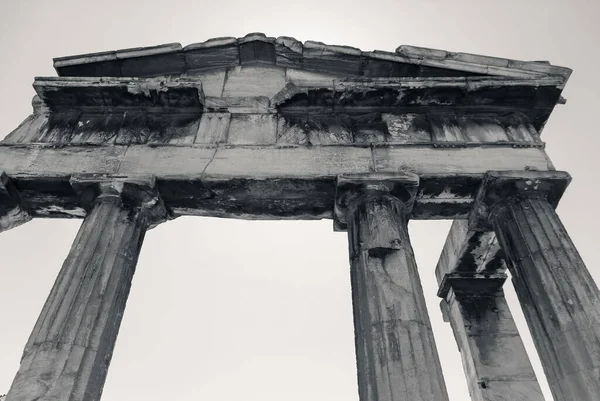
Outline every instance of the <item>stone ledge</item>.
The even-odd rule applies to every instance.
[[[483,273],[461,272],[455,272],[444,275],[439,287],[437,296],[445,299],[451,288],[454,293],[477,295],[481,295],[492,294],[502,287],[508,276],[503,273]]]

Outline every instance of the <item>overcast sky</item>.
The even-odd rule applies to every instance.
[[[147,233],[104,392],[103,401],[175,400],[358,401],[346,234],[333,232],[331,221],[303,222],[254,222],[197,217],[173,220]],[[54,76],[52,57],[174,42],[184,45],[221,36],[239,36],[258,31],[271,36],[286,35],[305,40],[391,51],[406,44],[525,60],[546,60],[575,70],[563,94],[568,104],[557,107],[542,133],[549,154],[558,169],[569,171],[575,177],[557,210],[596,280],[600,282],[600,269],[595,258],[598,245],[597,179],[600,163],[596,118],[600,113],[600,86],[597,78],[600,1],[456,1],[435,0],[342,2],[338,1],[162,1],[0,0],[0,139],[30,114],[33,76]],[[36,220],[0,235],[0,394],[7,391],[16,372],[21,352],[80,224],[81,220]],[[469,399],[458,351],[448,324],[441,322],[434,271],[450,222],[414,222],[409,226],[451,400],[462,401]],[[531,357],[537,359],[510,282],[504,287]],[[548,400],[552,399],[536,359],[536,370]]]

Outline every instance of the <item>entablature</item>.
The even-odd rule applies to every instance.
[[[438,147],[497,146],[522,147],[543,147],[538,132],[561,95],[555,78],[532,80],[491,77],[453,78],[335,79],[330,82],[284,83],[277,93],[270,98],[266,96],[245,96],[243,84],[241,91],[232,90],[232,96],[204,96],[203,81],[197,78],[67,78],[37,78],[33,84],[38,94],[33,114],[2,143],[111,144],[194,144],[198,146],[234,145],[311,146],[343,145],[350,146],[426,145]]]
[[[420,177],[411,219],[466,218],[486,170],[554,170],[539,135],[555,105],[564,102],[560,95],[571,70],[537,62],[529,62],[403,46],[394,53],[361,51],[347,46],[330,46],[315,42],[301,43],[292,38],[269,38],[259,33],[240,38],[219,38],[184,48],[177,44],[54,59],[59,77],[35,78],[34,113],[0,143],[0,170],[5,171],[34,217],[79,217],[84,215],[67,183],[73,174],[154,174],[161,197],[171,213],[246,218],[331,218],[336,177],[345,174],[396,173],[404,170]]]

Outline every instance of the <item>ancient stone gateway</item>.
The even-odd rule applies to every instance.
[[[0,229],[5,230],[34,218],[83,218],[82,225],[27,344],[7,401],[99,400],[145,232],[153,226],[181,215],[213,216],[249,219],[333,219],[335,230],[348,230],[360,400],[365,401],[443,401],[448,399],[407,229],[407,219],[454,219],[436,271],[443,313],[454,329],[473,400],[543,400],[542,394],[501,290],[508,267],[556,401],[597,401],[600,397],[600,293],[554,210],[571,177],[553,168],[539,136],[568,78],[571,70],[541,62],[526,62],[401,45],[395,52],[363,52],[355,48],[251,34],[243,38],[219,38],[185,47],[175,44],[54,59],[58,77],[35,79],[34,112],[0,144]]]

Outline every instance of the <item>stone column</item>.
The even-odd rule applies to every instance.
[[[450,279],[447,284],[448,288],[440,305],[445,319],[450,322],[460,351],[472,401],[545,401],[542,392],[501,288],[506,275],[499,273],[489,277],[474,274],[472,278],[464,277]]]
[[[491,222],[507,258],[517,293],[548,379],[555,401],[596,401],[600,399],[600,293],[598,289],[554,209],[570,178],[565,172],[532,172],[506,173],[488,173],[478,197],[480,214],[487,212],[487,219]]]
[[[418,185],[418,177],[411,175],[386,176],[373,174],[366,176],[347,176],[338,178],[336,206],[336,216],[338,227],[348,227],[349,245],[359,391],[360,401],[441,401],[448,400],[446,388],[407,228],[407,221]]]
[[[89,213],[85,218],[40,315],[23,353],[20,367],[5,401],[86,401],[99,400],[105,380],[138,257],[145,233],[150,224],[154,224],[164,217],[164,208],[154,188],[154,180],[150,178],[113,178],[79,177],[72,180],[73,187],[79,194]]]
[[[32,219],[31,216],[20,196],[14,184],[4,172],[0,171],[0,233],[18,226]]]

